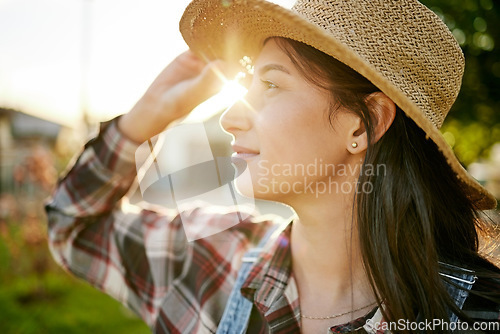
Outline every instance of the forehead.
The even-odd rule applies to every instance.
[[[329,91],[331,84],[330,78],[328,77],[325,63],[329,63],[324,58],[312,59],[308,58],[307,53],[301,49],[297,49],[286,40],[279,38],[269,38],[256,58],[252,72],[254,74],[265,73],[267,69],[272,68],[276,69],[281,67],[282,71],[297,79],[302,80],[316,89]]]
[[[254,64],[256,70],[266,65],[274,63],[282,65],[286,67],[290,71],[295,70],[292,62],[288,55],[278,45],[274,39],[269,39],[265,44],[261,51],[257,57]]]

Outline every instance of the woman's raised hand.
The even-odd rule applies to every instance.
[[[190,51],[186,51],[173,60],[157,77],[140,100],[136,104],[131,111],[120,118],[118,125],[123,134],[133,141],[140,143],[154,136],[164,130],[169,123],[188,114],[192,109],[219,91],[223,84],[220,74],[226,71],[226,65],[220,60],[214,61],[207,64]]]

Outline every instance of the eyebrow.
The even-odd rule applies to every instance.
[[[270,71],[273,70],[281,71],[285,73],[290,75],[291,74],[289,70],[284,66],[277,64],[267,64],[258,70],[259,75],[261,76]]]

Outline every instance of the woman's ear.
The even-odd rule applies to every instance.
[[[382,92],[376,92],[369,95],[366,102],[370,110],[374,116],[374,120],[376,121],[374,131],[374,143],[378,141],[385,133],[389,128],[394,120],[396,112],[396,106],[394,102]]]
[[[373,142],[377,142],[390,127],[395,117],[396,107],[394,102],[382,92],[376,92],[369,95],[366,99],[366,103],[373,118],[374,123]],[[355,154],[365,151],[367,149],[368,143],[367,133],[363,123],[359,117],[356,117],[356,119],[352,125],[348,137],[347,148],[350,153]]]

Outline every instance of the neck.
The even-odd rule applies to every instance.
[[[375,300],[366,276],[362,263],[357,232],[352,222],[352,202],[345,199],[353,197],[349,195],[342,198],[317,198],[312,202],[294,206],[299,219],[295,221],[292,227],[291,244],[293,267],[293,271],[299,290],[301,305],[307,305],[308,310],[303,311],[313,315],[325,315],[325,313],[339,313],[345,310],[354,309],[369,304]]]

